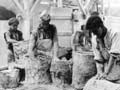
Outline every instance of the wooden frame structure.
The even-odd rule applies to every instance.
[[[38,4],[40,4],[41,0],[22,0],[23,6],[21,4],[19,1],[20,0],[12,0],[13,2],[19,9],[24,16],[24,23],[23,21],[24,25],[24,29],[23,27],[24,33],[24,35],[23,36],[25,40],[28,40],[30,36],[30,29],[31,21],[33,13],[33,12]],[[31,6],[29,5],[32,4]]]
[[[22,0],[23,5],[22,6],[19,0],[12,0],[14,3],[19,9],[23,15],[24,17],[24,23],[23,21],[24,25],[24,35],[23,36],[25,40],[28,40],[30,36],[30,28],[32,17],[34,11],[37,6],[38,5],[39,5],[42,0]],[[54,3],[58,3],[57,4],[58,7],[62,7],[62,0],[53,0]],[[43,11],[45,12],[48,10]]]

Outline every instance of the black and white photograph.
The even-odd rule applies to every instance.
[[[0,90],[120,90],[120,29],[120,0],[0,0]]]

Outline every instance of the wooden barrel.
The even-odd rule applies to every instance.
[[[95,61],[93,59],[93,53],[91,52],[87,52],[81,51],[83,52],[73,52],[73,71],[72,80],[72,84],[75,88],[80,89],[82,89],[86,83],[91,77],[95,75],[97,71],[96,68]]]

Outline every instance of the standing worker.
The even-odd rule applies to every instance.
[[[58,44],[58,42],[57,31],[55,26],[51,24],[50,23],[51,18],[49,14],[45,14],[41,17],[40,18],[40,23],[38,29],[32,32],[30,39],[29,46],[29,55],[31,60],[31,64],[30,68],[32,68],[30,71],[28,68],[28,78],[27,76],[28,80],[32,79],[31,80],[30,82],[37,83],[49,83],[50,81],[50,66],[51,62],[53,62],[60,59],[57,58]],[[30,72],[33,72],[31,71],[35,71],[32,73],[33,75],[30,74]],[[35,64],[36,62],[36,65],[31,65],[34,64]],[[43,68],[44,70],[41,69]]]
[[[17,29],[18,25],[19,25],[19,21],[15,18],[11,18],[8,23],[10,27],[10,29],[8,31],[4,33],[4,37],[7,44],[8,50],[8,64],[13,63],[11,62],[15,62],[14,52],[13,47],[13,43],[16,43],[23,40],[22,32]]]

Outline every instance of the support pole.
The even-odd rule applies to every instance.
[[[63,7],[63,5],[62,0],[58,0],[57,5],[58,3],[58,7]]]

